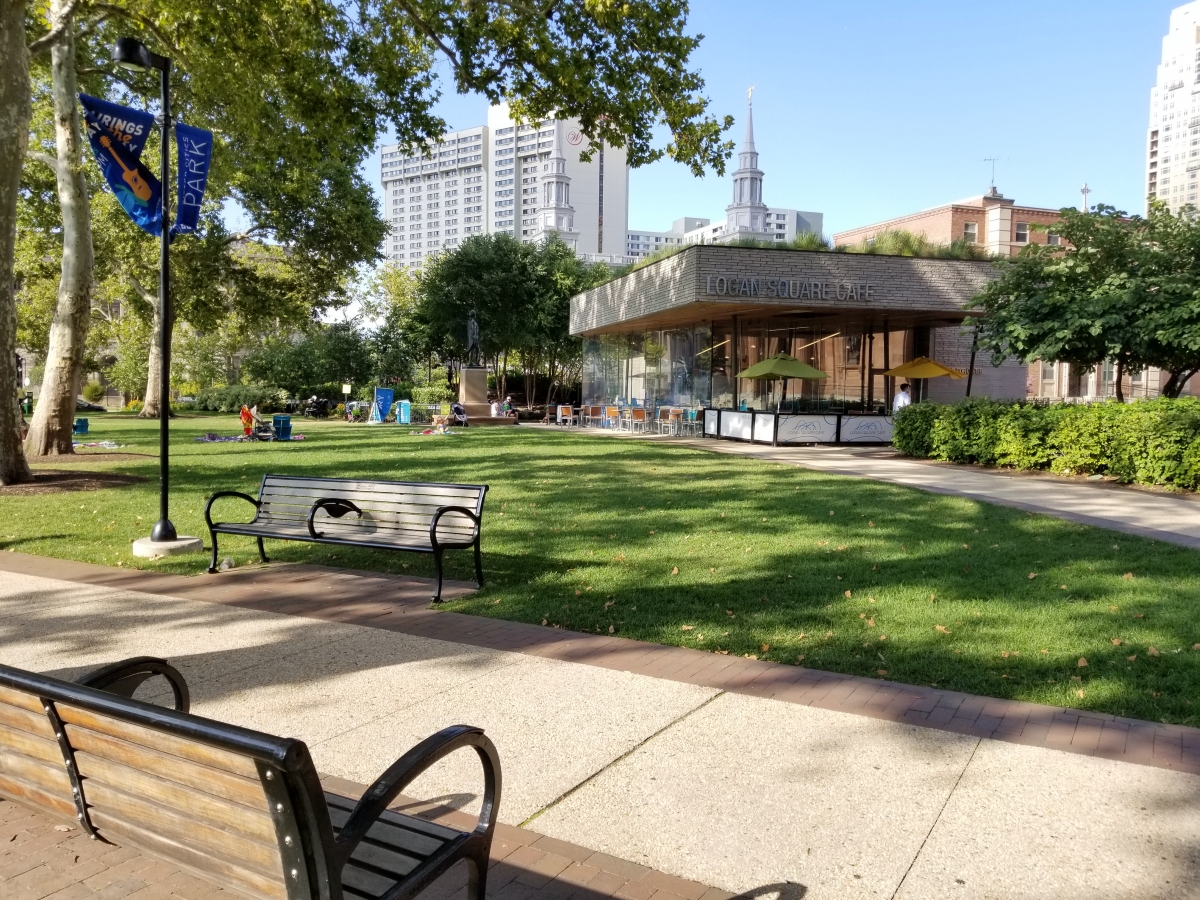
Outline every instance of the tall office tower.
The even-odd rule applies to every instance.
[[[581,162],[578,155],[588,142],[574,120],[551,120],[535,125],[518,125],[510,118],[507,105],[489,107],[488,122],[491,144],[490,163],[493,181],[489,191],[488,227],[491,232],[506,231],[518,239],[533,240],[539,229],[539,212],[543,198],[543,179],[557,140],[562,148],[564,163],[561,173],[569,179],[576,251],[583,259],[624,258],[628,207],[628,169],[625,149],[602,144],[589,162]]]
[[[1200,0],[1173,9],[1171,13],[1168,33],[1163,39],[1162,58],[1157,70],[1157,79],[1150,96],[1150,117],[1147,137],[1146,176],[1147,208],[1151,200],[1160,199],[1175,211],[1188,204],[1198,205],[1197,174],[1200,170]]]
[[[390,220],[391,231],[385,240],[384,254],[399,263],[419,269],[429,256],[458,245],[465,236],[486,231],[485,216],[488,162],[486,126],[447,132],[424,153],[407,154],[397,144],[381,148],[381,162],[385,217]]]

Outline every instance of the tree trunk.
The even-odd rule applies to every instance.
[[[149,347],[147,384],[144,396],[143,408],[139,414],[139,418],[158,418],[160,414],[160,386],[162,371],[161,342],[161,322],[159,306],[153,305],[153,310],[150,347]]]
[[[0,69],[0,485],[32,481],[32,476],[23,451],[20,434],[21,416],[18,397],[21,388],[16,375],[16,315],[13,267],[18,193],[27,141],[31,109],[29,82],[29,59],[25,41],[25,0],[0,0],[0,59],[8,60]]]
[[[52,83],[57,152],[57,185],[62,221],[62,262],[56,309],[50,330],[45,372],[38,403],[25,445],[26,453],[34,456],[72,453],[72,425],[89,322],[93,266],[93,246],[90,219],[90,204],[82,164],[82,139],[78,115],[74,35],[69,32],[51,49]],[[50,24],[57,27],[70,0],[51,0]]]
[[[1161,387],[1160,396],[1168,398],[1177,398],[1180,394],[1190,379],[1196,374],[1196,370],[1171,371],[1167,382]]]
[[[1118,358],[1116,362],[1115,371],[1115,397],[1118,402],[1124,403],[1123,378],[1125,365],[1123,359]]]

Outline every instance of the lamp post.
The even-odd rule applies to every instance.
[[[160,507],[159,518],[152,530],[150,540],[155,543],[178,541],[178,534],[168,515],[169,480],[169,438],[170,386],[169,382],[172,318],[170,295],[169,236],[169,215],[168,198],[170,193],[169,156],[172,123],[170,109],[170,59],[151,52],[142,42],[132,38],[119,38],[114,46],[113,62],[120,67],[139,72],[157,69],[161,77],[161,113],[159,117],[161,132],[161,235],[159,292],[160,352],[161,367],[160,376]]]

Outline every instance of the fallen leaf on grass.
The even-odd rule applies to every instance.
[[[713,651],[717,654],[722,655],[728,655],[730,651],[726,650],[718,650],[720,649]]]
[[[878,637],[881,642],[887,640],[887,636],[886,634],[882,634]]]
[[[1110,607],[1109,607],[1111,611],[1118,611],[1118,606],[1114,605],[1110,605]]]
[[[540,624],[543,626],[547,625],[547,619],[543,618]]]
[[[1119,646],[1123,643],[1122,639],[1118,638],[1112,638],[1111,641],[1112,645]]]
[[[615,627],[611,624],[608,628],[608,633],[613,634],[611,633],[615,633]]]
[[[824,546],[828,545],[829,541],[818,541],[817,544],[819,546]]]
[[[846,590],[843,595],[847,598],[851,598],[852,594],[851,590]]]
[[[868,600],[869,603],[876,603],[875,598],[871,597],[869,597]]]
[[[1160,692],[1152,692],[1152,697],[1157,698],[1161,696]]]
[[[1037,577],[1037,573],[1032,573],[1032,572],[1028,575],[1028,579],[1031,580],[1035,579]]]
[[[1136,661],[1137,657],[1137,655],[1131,655],[1126,657],[1127,661],[1131,662]]]
[[[805,654],[801,654],[797,656],[797,662],[803,661],[805,658]]]
[[[1159,651],[1153,646],[1149,646],[1147,651],[1148,655],[1156,657],[1160,655]]]
[[[716,570],[715,567],[710,567],[710,573],[715,574]]]
[[[866,614],[864,613],[860,613],[860,619],[864,619],[866,618]]]
[[[939,624],[935,625],[935,629],[940,633],[949,634],[951,633],[950,629],[943,625]]]
[[[751,654],[744,654],[744,658],[755,660],[759,659],[758,658],[757,655]]]
[[[1077,667],[1088,667],[1088,662],[1085,657],[1080,657],[1077,663]]]
[[[694,630],[694,626],[685,624],[681,626],[681,630],[685,631],[689,631]]]
[[[868,520],[868,527],[874,527],[874,525],[873,521]]]
[[[1010,654],[1009,651],[1001,651],[1001,654],[1002,658],[1009,658]]]
[[[1132,572],[1127,572],[1121,577],[1124,579],[1128,579],[1133,580],[1134,576]]]
[[[964,543],[963,546],[962,544],[963,549],[970,549],[969,544]]]
[[[615,601],[609,600],[611,601],[607,601],[604,605],[604,609],[606,610],[608,609],[615,604]]]
[[[735,615],[732,610],[727,610],[725,611],[728,616],[732,617],[736,616]]]
[[[766,643],[762,643],[760,646],[760,649],[763,654],[765,654],[770,650],[770,645]]]
[[[1043,654],[1047,654],[1049,653],[1048,649],[1041,649],[1039,652]]]
[[[877,669],[877,674],[881,676],[886,676],[889,672],[885,669]]]
[[[1085,691],[1082,689],[1078,689],[1074,692],[1078,698],[1083,698],[1085,695]]]
[[[1144,614],[1135,614],[1131,617],[1135,619],[1140,619],[1144,618]]]
[[[578,589],[574,591],[576,596],[580,596],[582,592]]]
[[[1064,590],[1068,590],[1068,586],[1064,584],[1062,585],[1060,585],[1060,589]]]
[[[1194,644],[1192,649],[1195,650],[1200,650],[1200,643],[1195,643],[1197,644]]]
[[[867,619],[866,623],[868,627],[875,627],[875,622],[873,618],[873,617]]]
[[[674,566],[676,567],[673,567],[670,574],[673,575],[677,575],[679,574],[679,570],[678,566]]]

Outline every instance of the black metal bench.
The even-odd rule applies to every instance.
[[[355,802],[322,790],[306,744],[187,714],[189,693],[181,675],[163,660],[140,658],[108,666],[74,683],[0,665],[0,795],[79,827],[93,839],[134,848],[257,900],[408,900],[461,859],[468,863],[470,900],[484,900],[488,862],[501,790],[500,762],[493,745],[481,729],[458,724],[431,736],[404,754]],[[464,832],[386,809],[407,785],[446,754],[468,746],[477,752],[485,774],[482,808],[475,830]],[[129,698],[148,677],[164,676],[173,690],[176,710]]]
[[[205,509],[205,519],[210,532],[212,551],[209,573],[217,572],[219,533],[256,537],[261,560],[267,561],[262,539],[269,538],[434,554],[437,580],[434,602],[440,602],[443,576],[442,556],[445,550],[473,548],[477,583],[483,585],[480,544],[480,520],[488,485],[374,481],[268,474],[263,476],[258,499],[237,491],[220,491],[211,496]],[[252,522],[212,522],[211,510],[216,499],[233,496],[253,503],[258,510]]]

